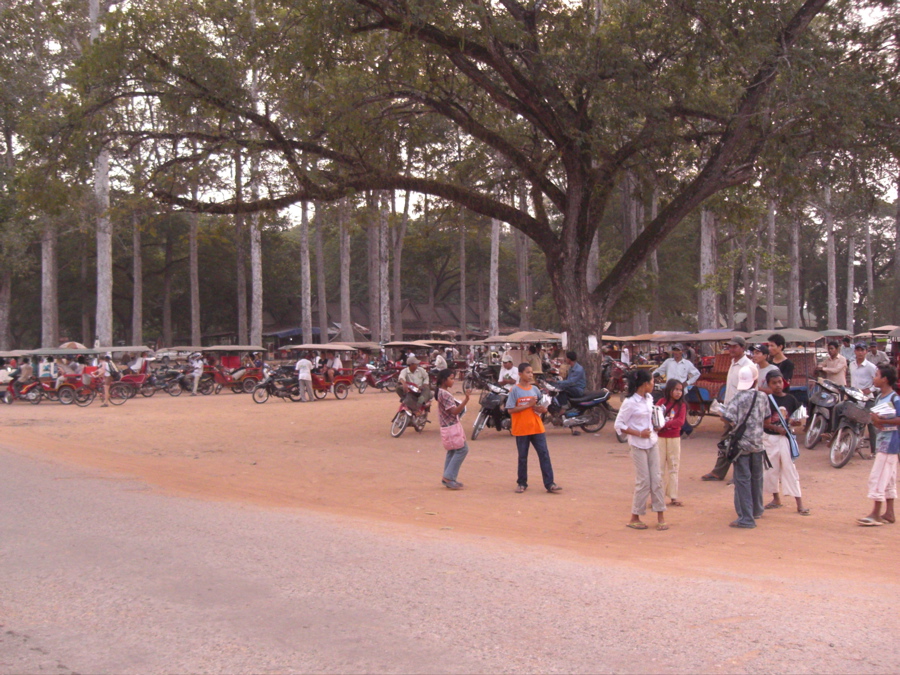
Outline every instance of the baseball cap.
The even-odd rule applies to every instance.
[[[671,350],[674,351],[683,351],[683,347],[680,343],[676,343],[671,346]]]
[[[756,380],[755,368],[749,366],[743,366],[739,371],[737,387],[738,390],[748,390],[754,387]]]
[[[507,353],[505,353],[502,358],[502,363],[512,363],[513,361],[511,354]]]
[[[735,336],[735,337],[725,343],[725,344],[730,346],[733,345],[741,346],[742,348],[746,348],[746,343],[745,339],[739,336]]]
[[[406,361],[407,365],[415,365],[419,364],[419,362],[418,358],[414,356],[409,356]]]
[[[854,349],[860,349],[864,350],[867,348],[865,344],[861,342],[859,342],[854,345]]]
[[[871,341],[869,344],[870,347],[877,347],[878,345],[877,341]]]
[[[769,354],[769,348],[767,344],[754,344],[749,347],[749,351],[755,351],[767,355]]]

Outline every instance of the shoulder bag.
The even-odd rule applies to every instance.
[[[743,420],[739,425],[733,428],[724,435],[717,445],[720,451],[729,462],[736,460],[741,453],[741,449],[737,447],[745,432],[747,422],[755,404],[759,392],[755,390],[753,399]]]

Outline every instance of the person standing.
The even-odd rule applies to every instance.
[[[665,496],[670,499],[669,505],[679,507],[684,505],[678,498],[678,479],[680,460],[680,438],[686,418],[687,407],[684,398],[684,386],[682,382],[676,379],[668,379],[660,405],[664,408],[666,423],[658,432],[659,459],[662,473],[662,484]]]
[[[312,374],[313,364],[307,357],[307,352],[302,352],[295,366],[295,370],[297,374],[299,393],[301,402],[311,402],[315,400],[312,381]]]
[[[681,344],[676,343],[671,346],[671,357],[667,359],[652,373],[654,377],[661,376],[667,381],[672,380],[676,380],[683,384],[684,389],[690,389],[699,378],[701,376],[699,371],[690,360],[684,358],[683,348]]]
[[[545,430],[541,417],[547,410],[541,403],[541,392],[534,384],[534,374],[528,362],[519,365],[519,381],[511,390],[507,398],[506,407],[511,417],[511,433],[515,437],[518,455],[517,493],[524,493],[528,487],[527,470],[529,447],[533,446],[537,454],[545,488],[549,493],[558,493],[563,489],[556,484],[546,439]]]
[[[866,355],[866,359],[872,363],[877,367],[883,365],[890,365],[890,360],[886,353],[878,349],[878,343],[872,340],[869,344],[869,349]]]
[[[438,413],[442,439],[446,452],[442,482],[444,486],[452,490],[458,490],[464,487],[462,483],[457,480],[460,468],[468,452],[465,435],[458,416],[464,411],[470,397],[469,393],[465,393],[462,401],[457,401],[449,391],[455,383],[455,377],[452,369],[446,368],[440,371],[437,376],[437,391]]]
[[[626,344],[621,350],[620,361],[626,365],[631,365],[631,353],[629,348]]]
[[[758,375],[757,382],[757,388],[768,395],[772,392],[767,388],[766,376],[771,371],[781,371],[768,361],[769,351],[768,345],[764,344],[758,344],[750,347],[749,352],[750,359],[757,368]]]
[[[102,398],[103,402],[101,407],[108,407],[110,399],[109,393],[112,379],[112,375],[111,354],[107,353],[103,358],[98,361],[96,375],[100,380],[102,387]]]
[[[874,390],[874,378],[877,373],[877,369],[875,365],[866,358],[866,346],[862,343],[855,344],[855,356],[849,367],[851,386],[859,390],[868,395]]]
[[[730,527],[745,528],[756,528],[755,520],[764,514],[763,497],[763,421],[768,414],[769,404],[766,396],[756,389],[756,373],[751,365],[740,368],[736,394],[721,414],[728,428],[738,426],[746,420],[744,434],[737,442],[740,454],[734,461],[734,502],[737,519],[730,523]]]
[[[784,380],[784,387],[787,391],[794,376],[794,364],[785,356],[784,351],[786,344],[784,337],[780,333],[776,333],[769,336],[769,355],[771,363],[778,368],[781,373]]]
[[[746,340],[738,336],[725,343],[732,357],[732,361],[727,375],[724,405],[728,406],[738,391],[739,375],[744,367],[750,368],[755,384],[759,375],[756,367],[745,354]],[[702,481],[724,480],[728,472],[730,463],[720,450],[714,468],[708,473],[701,477]]]
[[[770,461],[771,466],[764,469],[764,493],[771,493],[774,499],[763,508],[768,510],[782,507],[781,494],[795,498],[798,513],[805,516],[810,515],[810,510],[803,506],[798,472],[791,451],[791,441],[797,443],[795,439],[790,438],[790,426],[798,426],[802,423],[790,418],[800,406],[794,396],[784,392],[784,380],[776,368],[767,374],[767,387],[770,391],[769,400],[769,415],[763,422],[763,448]]]
[[[874,381],[879,393],[875,406],[886,403],[893,407],[894,415],[871,413],[871,423],[879,429],[874,446],[875,458],[868,480],[868,499],[873,500],[873,509],[868,515],[857,520],[861,526],[878,526],[884,523],[895,523],[894,503],[897,496],[897,477],[898,455],[900,451],[900,432],[896,426],[900,412],[900,399],[894,391],[894,387],[897,381],[897,371],[890,365],[879,367]],[[884,503],[884,514],[880,512]]]
[[[838,342],[832,341],[827,344],[828,355],[821,366],[826,378],[835,384],[841,386],[846,386],[846,375],[848,367],[848,361],[839,351]]]
[[[201,354],[199,352],[191,355],[191,359],[190,363],[192,370],[193,383],[192,388],[192,397],[197,395],[200,380],[204,372],[204,360]]]
[[[529,345],[527,361],[532,368],[532,371],[535,376],[543,376],[543,365],[540,353],[539,345],[531,344],[533,345]]]
[[[627,527],[640,530],[647,529],[647,525],[639,518],[646,513],[648,496],[651,500],[651,509],[658,514],[657,530],[668,530],[664,513],[666,509],[660,469],[660,460],[657,434],[653,428],[652,420],[653,400],[651,394],[654,385],[650,374],[645,370],[638,370],[628,375],[628,396],[622,404],[616,419],[614,427],[616,432],[627,436],[636,475],[631,519]]]
[[[854,360],[855,356],[855,351],[854,347],[851,343],[851,340],[849,336],[842,337],[842,345],[840,349],[841,355],[844,356],[848,363],[848,364]]]

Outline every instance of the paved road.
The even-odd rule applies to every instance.
[[[549,549],[531,549],[448,531],[415,529],[345,520],[308,512],[276,511],[157,494],[138,482],[57,466],[0,449],[0,673],[47,673],[534,672],[896,672],[900,667],[900,646],[892,638],[898,587],[846,588],[841,584],[758,578],[745,569],[715,579],[666,574],[663,560],[658,573],[577,558]]]

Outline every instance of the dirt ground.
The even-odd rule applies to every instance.
[[[226,393],[205,397],[139,397],[120,407],[101,408],[98,402],[86,409],[45,402],[37,406],[17,402],[0,410],[5,427],[0,446],[9,451],[140,479],[164,492],[280,508],[301,508],[431,530],[448,530],[490,543],[508,541],[554,547],[563,557],[571,554],[650,568],[664,564],[668,572],[713,575],[751,569],[757,578],[773,575],[895,583],[900,526],[858,527],[854,518],[869,512],[865,483],[871,464],[857,457],[841,470],[830,468],[825,444],[802,453],[798,463],[805,502],[813,514],[802,518],[790,504],[767,513],[755,530],[736,530],[727,526],[734,517],[732,489],[721,482],[702,482],[698,478],[713,466],[721,423],[709,417],[682,446],[681,497],[686,506],[668,510],[669,532],[627,529],[634,475],[626,446],[617,442],[610,423],[598,434],[573,437],[564,429],[550,429],[547,436],[560,494],[551,495],[542,490],[536,457],[531,454],[529,492],[515,495],[516,451],[511,436],[488,429],[473,443],[459,477],[467,487],[456,493],[440,486],[443,455],[435,413],[423,434],[410,429],[398,440],[389,435],[390,422],[397,405],[396,395],[371,391],[359,396],[354,390],[345,402],[332,399],[302,404],[273,400],[258,406],[249,396]],[[463,424],[470,429],[477,411],[474,398]]]

